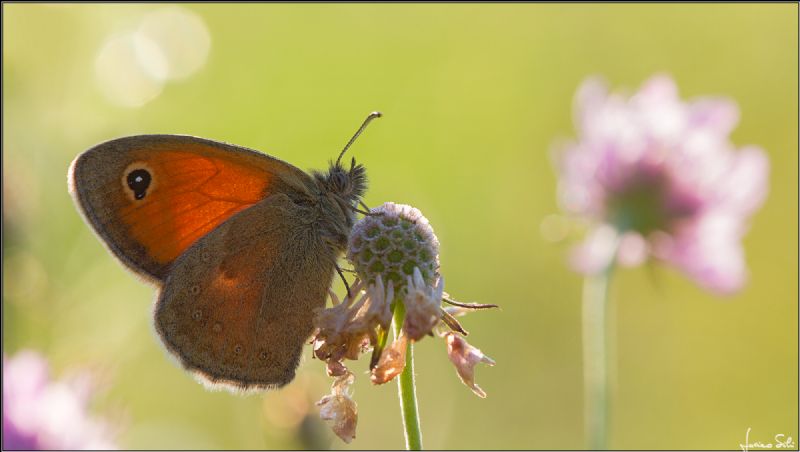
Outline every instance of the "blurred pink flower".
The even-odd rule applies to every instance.
[[[728,137],[740,118],[738,108],[732,100],[721,98],[699,98],[685,103],[679,98],[676,84],[669,76],[658,75],[651,78],[632,96],[609,93],[604,82],[595,78],[587,79],[578,90],[575,102],[575,120],[579,138],[566,144],[556,156],[559,173],[558,200],[564,210],[589,220],[593,224],[583,243],[573,250],[572,263],[577,270],[589,274],[602,272],[614,262],[627,266],[640,265],[650,256],[675,265],[702,286],[719,293],[731,293],[741,288],[748,277],[741,240],[747,229],[747,218],[763,204],[768,191],[769,161],[763,150],[755,146],[746,146],[736,152]]]
[[[39,450],[112,449],[117,448],[110,439],[107,425],[88,416],[87,409],[90,393],[90,383],[87,375],[78,376],[68,381],[50,381],[47,361],[40,355],[32,351],[21,351],[10,359],[3,358],[3,450]]]

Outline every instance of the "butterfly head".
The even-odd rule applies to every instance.
[[[367,184],[366,170],[364,166],[356,163],[355,158],[352,158],[349,170],[338,161],[330,164],[328,171],[324,173],[317,173],[314,175],[324,190],[335,195],[344,201],[349,205],[355,205],[360,201],[366,190]]]

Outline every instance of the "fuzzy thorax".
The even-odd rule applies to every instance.
[[[344,251],[350,231],[355,221],[355,214],[358,204],[366,190],[367,181],[365,168],[361,165],[356,164],[354,158],[348,171],[339,162],[331,163],[327,172],[313,172],[312,174],[319,188],[320,204],[322,211],[323,228],[327,231],[324,235],[336,249]]]
[[[363,165],[357,164],[353,157],[349,171],[338,162],[331,162],[328,171],[324,173],[318,172],[313,173],[314,178],[322,188],[323,192],[332,194],[347,206],[346,208],[357,206],[366,190],[367,186],[367,182],[366,171]]]
[[[364,166],[357,163],[353,157],[349,171],[338,162],[331,162],[327,173],[314,172],[315,179],[320,182],[326,190],[352,203],[358,202],[361,198],[366,190],[367,183],[366,172]]]

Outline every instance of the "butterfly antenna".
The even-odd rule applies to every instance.
[[[382,115],[381,113],[376,111],[369,114],[362,124],[353,136],[348,142],[337,158],[336,165],[338,166],[342,157],[348,149],[357,138],[364,130],[367,126],[373,119],[381,117]]]

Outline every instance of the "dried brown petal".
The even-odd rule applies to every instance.
[[[360,281],[356,280],[351,289],[352,296],[349,296],[340,302],[333,291],[329,291],[333,307],[325,309],[319,309],[316,313],[314,321],[315,326],[323,333],[327,331],[339,331],[349,322],[356,311],[352,309],[354,303],[359,293],[362,291],[363,285]]]
[[[348,339],[345,343],[343,356],[348,359],[353,360],[357,360],[360,354],[364,352],[368,347],[370,343],[369,335],[366,331],[362,333],[348,335]]]
[[[327,364],[326,368],[328,376],[335,377],[339,377],[345,375],[348,371],[347,367],[340,361],[336,361],[330,360]]]
[[[371,377],[372,384],[383,384],[390,381],[402,372],[406,363],[406,353],[408,341],[407,336],[402,334],[388,347],[384,350],[378,363],[372,370]]]
[[[388,284],[384,287],[382,277],[378,274],[374,285],[370,285],[367,290],[370,298],[369,304],[364,316],[372,326],[378,325],[385,329],[388,329],[392,318],[391,304],[394,298],[394,282],[390,280]]]
[[[314,322],[316,331],[313,341],[314,356],[319,359],[327,361],[340,361],[344,359],[357,359],[368,345],[370,336],[374,334],[370,329],[372,326],[360,320],[358,314],[369,300],[368,294],[362,294],[363,284],[357,280],[351,289],[350,294],[340,303],[335,294],[331,292],[331,298],[333,304],[332,308],[317,310]]]
[[[349,395],[349,388],[354,380],[353,374],[348,372],[344,375],[337,378],[332,385],[332,393],[322,398],[317,404],[320,408],[320,418],[326,421],[330,421],[331,427],[335,434],[346,443],[350,443],[355,438],[355,434],[357,423],[357,408],[356,404]]]
[[[478,363],[482,362],[492,366],[496,364],[492,359],[485,355],[478,349],[472,346],[462,337],[454,333],[450,332],[445,334],[448,357],[454,365],[459,376],[463,383],[471,389],[474,393],[480,397],[485,398],[486,394],[474,381],[474,368]]]
[[[418,268],[415,267],[413,278],[409,277],[407,294],[403,300],[406,311],[403,325],[403,329],[411,340],[415,341],[419,340],[431,332],[442,316],[441,303],[444,284],[443,278],[439,278],[437,285],[433,287],[426,284]]]

